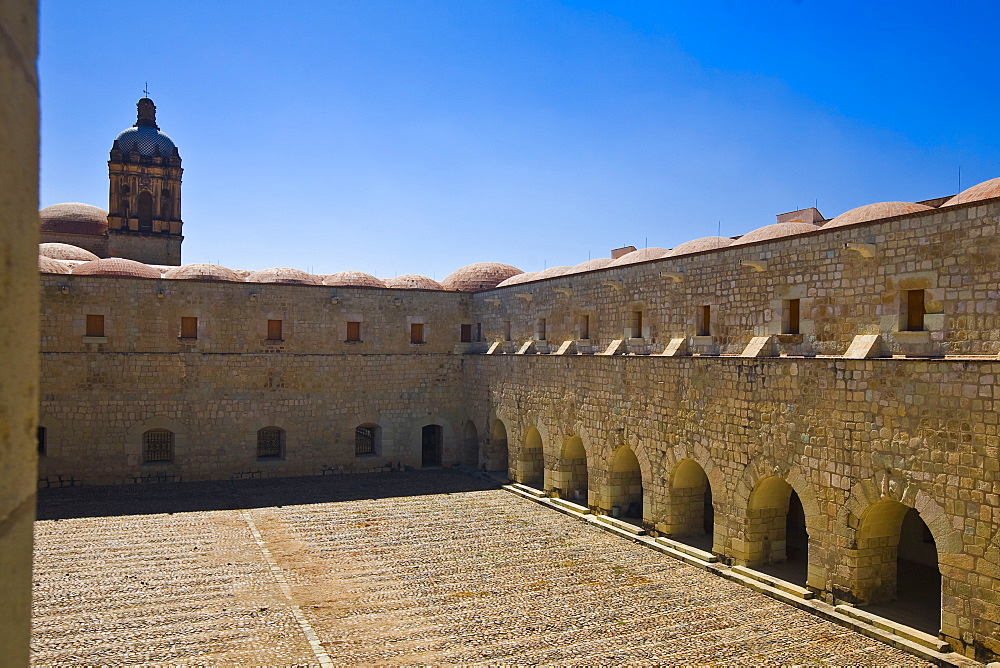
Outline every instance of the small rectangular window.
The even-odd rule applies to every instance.
[[[346,341],[351,342],[361,342],[360,322],[347,322],[347,334]]]
[[[356,428],[355,435],[355,455],[363,455],[376,454],[377,427],[370,425],[363,425]]]
[[[782,333],[787,334],[800,334],[800,299],[789,299],[783,301],[782,326]]]
[[[282,340],[282,320],[273,320],[269,319],[267,322],[267,340]]]
[[[699,336],[711,336],[711,308],[709,305],[705,305],[700,308],[698,321],[697,334]]]
[[[483,340],[482,327],[482,323],[476,323],[476,329],[475,342],[482,342]]]
[[[105,337],[105,320],[104,315],[87,314],[86,319],[86,337]]]
[[[197,339],[198,325],[198,317],[181,317],[181,329],[180,338],[191,339]]]
[[[174,434],[167,430],[158,429],[145,432],[142,437],[143,445],[143,463],[168,462],[172,462],[173,458]]]
[[[424,343],[424,325],[421,323],[412,323],[410,327],[410,343],[417,344]]]
[[[542,341],[546,341],[547,331],[547,323],[545,318],[539,318],[536,323],[536,340]]]
[[[472,324],[462,324],[460,327],[460,341],[464,343],[472,342]]]
[[[512,330],[511,325],[511,321],[504,321],[504,341],[511,341]]]
[[[643,311],[638,310],[633,312],[633,325],[632,338],[643,338]]]
[[[908,290],[904,292],[905,301],[904,305],[905,309],[905,331],[924,331],[924,316],[926,312],[925,305],[925,290],[919,289],[917,290]]]
[[[584,340],[589,340],[589,315],[580,315],[578,322],[578,335],[579,339]]]

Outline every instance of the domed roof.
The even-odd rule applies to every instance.
[[[43,255],[39,255],[38,260],[38,268],[40,273],[65,274],[70,274],[70,267],[60,261]]]
[[[817,231],[820,227],[810,223],[798,222],[788,222],[784,223],[776,223],[758,228],[740,237],[731,244],[733,246],[769,240],[782,237]]]
[[[496,287],[504,287],[523,283],[535,279],[535,278],[539,272],[526,272],[521,274],[518,274],[498,283]]]
[[[897,202],[886,202],[874,203],[854,208],[839,215],[822,225],[824,229],[877,220],[885,218],[928,210],[932,208],[926,205],[907,202]]]
[[[409,289],[440,290],[444,289],[439,283],[429,277],[418,275],[404,275],[389,279],[385,279],[385,285],[390,288]]]
[[[722,248],[732,245],[733,240],[729,238],[717,236],[708,236],[684,242],[673,249],[668,253],[667,257],[672,257]]]
[[[194,263],[168,269],[162,276],[167,279],[178,280],[230,281],[235,282],[242,282],[243,278],[233,270],[222,266],[208,263]]]
[[[107,234],[108,224],[108,211],[95,206],[82,203],[60,203],[41,209],[39,213],[42,233],[73,234],[97,236],[103,236]]]
[[[269,283],[288,284],[311,285],[322,285],[322,279],[306,272],[300,270],[289,268],[270,268],[252,272],[247,276],[246,281],[253,283]]]
[[[127,154],[135,152],[144,157],[152,157],[156,155],[166,158],[172,156],[176,148],[174,143],[169,136],[155,128],[149,127],[132,127],[123,131],[116,137],[115,141],[122,152]]]
[[[73,267],[72,274],[77,275],[97,275],[150,278],[160,278],[160,272],[147,265],[133,260],[118,258],[106,258],[82,263]]]
[[[610,266],[618,266],[651,260],[660,259],[664,257],[669,253],[669,249],[654,247],[647,247],[626,254],[614,260]]]
[[[381,279],[366,273],[358,271],[343,271],[326,276],[323,281],[323,284],[329,286],[355,286],[383,288],[387,286]]]
[[[501,282],[513,276],[523,273],[520,269],[510,265],[493,262],[481,262],[468,265],[458,269],[445,278],[441,283],[444,289],[457,291],[472,292],[491,289],[495,287]]]
[[[87,261],[99,259],[98,256],[91,252],[77,246],[61,243],[42,243],[39,247],[39,253],[46,257],[58,260],[76,260]]]
[[[1000,197],[1000,178],[996,178],[980,183],[965,190],[945,202],[942,206],[951,206],[976,201],[998,197]]]
[[[564,274],[574,274],[604,268],[609,266],[615,261],[611,258],[594,258],[574,266]]]
[[[537,280],[561,276],[568,272],[572,267],[565,265],[563,266],[554,266],[537,273],[533,276],[531,280]]]

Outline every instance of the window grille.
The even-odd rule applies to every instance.
[[[375,454],[376,431],[377,427],[371,426],[360,426],[356,428],[355,437],[356,455]]]
[[[167,430],[153,430],[143,433],[143,463],[164,462],[171,462],[173,458],[174,433]]]
[[[282,449],[284,432],[281,428],[270,427],[261,429],[257,433],[257,458],[278,458],[282,456]]]

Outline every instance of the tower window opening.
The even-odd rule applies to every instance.
[[[153,207],[153,201],[152,194],[147,191],[144,191],[139,194],[137,201],[137,208],[138,226],[140,231],[152,231]]]
[[[698,314],[697,335],[700,336],[711,336],[711,309],[710,305],[704,305],[700,307]]]
[[[926,314],[925,295],[925,290],[921,289],[915,290],[906,290],[903,294],[903,323],[905,331],[924,331],[924,315]]]
[[[276,319],[269,319],[267,322],[267,339],[270,340],[279,341],[283,340],[283,321]]]
[[[96,314],[88,314],[86,317],[86,332],[85,336],[90,337],[105,337],[105,319],[104,315]]]
[[[800,334],[800,299],[783,300],[782,327],[782,334]]]
[[[181,317],[181,327],[180,338],[187,339],[198,339],[198,317]]]

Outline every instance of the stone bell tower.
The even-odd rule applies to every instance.
[[[138,113],[135,124],[118,135],[113,144],[109,159],[108,256],[131,259],[150,264],[181,265],[182,222],[181,217],[181,158],[172,140],[158,128],[155,117],[156,107],[151,99],[144,97],[137,102]]]

